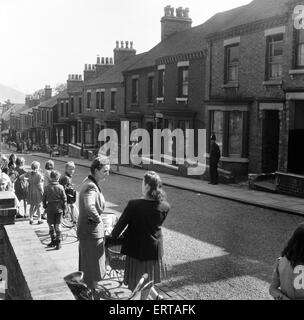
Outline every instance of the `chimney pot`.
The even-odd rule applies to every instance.
[[[190,12],[189,8],[185,8],[183,11],[183,15],[185,18],[189,18],[189,10]]]
[[[129,46],[129,41],[126,41],[126,47],[128,50]]]
[[[110,58],[110,63],[112,66],[113,62],[113,58]]]
[[[130,48],[133,49],[133,41],[131,41],[130,44]]]
[[[100,62],[100,56],[98,54],[97,59],[97,63],[99,66]]]
[[[171,6],[169,5],[168,5],[164,8],[164,12],[165,16],[170,16],[171,12],[170,14],[171,11],[170,8],[171,10]]]
[[[79,75],[79,80],[82,80],[82,75]]]
[[[116,48],[119,49],[119,41],[116,41]]]
[[[183,8],[182,7],[178,7],[176,10],[176,17],[180,17],[178,18],[183,17]]]
[[[107,56],[106,61],[107,66],[109,63],[109,58]]]
[[[101,61],[103,65],[104,63],[105,65],[105,58],[103,56]]]
[[[174,8],[172,7],[170,7],[170,14],[173,18],[174,16]]]
[[[121,48],[124,48],[124,41],[121,41]]]

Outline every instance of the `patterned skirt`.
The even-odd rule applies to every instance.
[[[165,264],[162,259],[156,260],[145,261],[141,261],[131,257],[127,256],[126,259],[124,277],[124,284],[128,286],[129,289],[133,291],[137,285],[142,276],[146,273],[149,275],[148,282],[153,280],[155,284],[161,283],[162,280],[166,278],[167,273],[167,269]]]

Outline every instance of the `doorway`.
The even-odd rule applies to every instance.
[[[265,110],[264,113],[263,127],[262,136],[262,169],[263,173],[273,173],[278,170],[279,150],[280,121],[279,116],[279,110]]]
[[[304,174],[304,155],[302,151],[303,150],[304,132],[304,101],[296,101],[294,109],[294,119],[290,125],[289,137],[288,148],[288,171],[291,173],[300,174]]]

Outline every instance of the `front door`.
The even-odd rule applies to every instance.
[[[279,118],[279,111],[275,110],[266,110],[264,116],[263,124],[262,153],[262,169],[263,173],[273,173],[278,170],[279,148],[280,121]]]
[[[304,155],[302,151],[303,150],[304,132],[304,101],[299,101],[295,103],[294,116],[290,125],[289,137],[288,148],[288,171],[292,173],[300,174],[304,174]]]

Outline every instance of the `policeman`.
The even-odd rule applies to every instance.
[[[217,185],[218,183],[218,164],[221,157],[221,154],[220,149],[217,143],[216,142],[216,137],[214,134],[211,136],[210,153],[210,183],[208,184]]]

